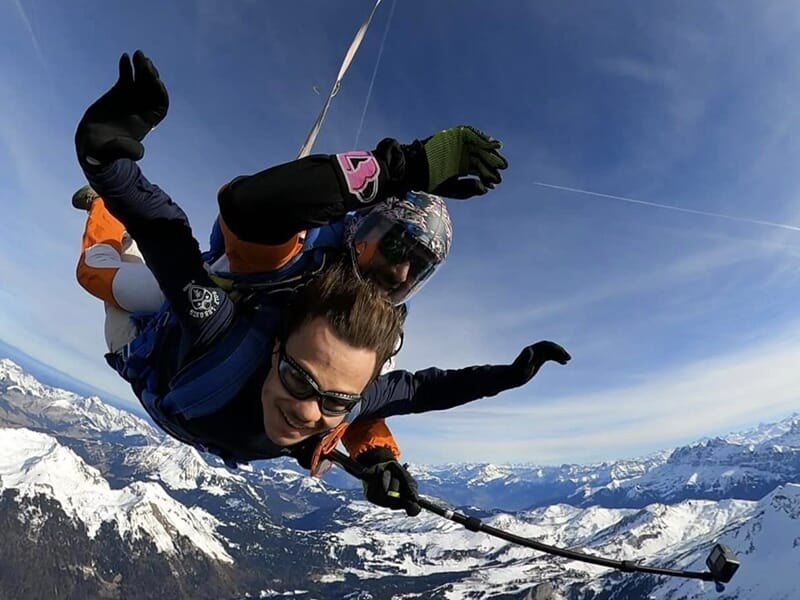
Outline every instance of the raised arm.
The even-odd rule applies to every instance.
[[[103,198],[110,213],[121,222],[135,241],[187,334],[178,352],[181,356],[197,350],[229,325],[233,317],[233,306],[230,300],[210,279],[204,267],[198,244],[193,236],[187,217],[165,192],[145,178],[136,163],[144,154],[143,139],[167,114],[169,101],[166,89],[154,65],[141,51],[136,51],[132,63],[127,53],[120,56],[118,81],[88,108],[77,127],[75,139],[78,160],[89,182]]]
[[[237,177],[219,191],[220,214],[224,223],[236,237],[243,241],[271,245],[283,244],[298,232],[339,220],[348,212],[369,207],[391,196],[397,196],[413,190],[429,192],[447,197],[463,199],[483,194],[501,181],[500,170],[507,168],[507,162],[499,153],[500,143],[468,125],[444,130],[427,138],[404,145],[391,138],[384,139],[371,151],[354,151],[331,155],[315,155],[272,167],[252,175]]]

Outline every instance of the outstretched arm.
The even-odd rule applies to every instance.
[[[452,370],[430,368],[412,373],[407,371],[394,371],[380,377],[364,392],[364,399],[358,419],[390,416],[449,409],[482,398],[493,396],[505,390],[522,386],[535,376],[545,362],[550,361],[566,364],[571,358],[565,349],[551,341],[541,341],[523,349],[513,363],[506,365],[484,365]]]

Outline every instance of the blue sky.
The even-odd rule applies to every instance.
[[[487,197],[449,203],[456,231],[450,259],[414,302],[399,366],[410,369],[512,361],[524,345],[544,338],[561,342],[575,357],[568,367],[549,366],[528,386],[451,411],[393,419],[393,427],[409,461],[581,462],[632,456],[790,414],[800,406],[800,319],[796,313],[800,266],[800,231],[659,208],[541,186],[537,182],[756,220],[800,226],[800,135],[800,6],[795,3],[649,2],[558,3],[401,0],[384,0],[328,115],[314,151],[336,153],[357,146],[368,149],[387,135],[407,142],[457,124],[470,123],[501,139],[510,165],[502,185]],[[205,240],[216,212],[215,191],[227,179],[293,158],[324,101],[313,89],[327,90],[356,29],[373,5],[368,1],[108,3],[11,0],[0,5],[0,168],[3,217],[0,221],[0,339],[135,406],[133,395],[103,362],[102,306],[78,287],[73,276],[84,218],[68,200],[83,181],[74,157],[73,130],[86,106],[113,83],[119,53],[141,48],[154,59],[172,96],[169,117],[147,139],[142,169],[186,209],[199,239]],[[365,101],[389,14],[392,18],[366,112]]]

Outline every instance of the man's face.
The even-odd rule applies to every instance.
[[[365,242],[360,244],[357,261],[359,270],[363,276],[374,281],[382,288],[390,292],[401,287],[408,279],[411,262],[407,259],[395,264],[391,263],[381,252],[376,242]]]
[[[333,334],[326,320],[318,318],[302,326],[287,339],[284,352],[298,365],[313,378],[320,390],[360,395],[371,380],[377,359],[374,351],[361,348],[355,348],[342,341]],[[310,437],[333,428],[344,420],[345,415],[330,416],[322,414],[317,395],[306,399],[298,399],[292,396],[283,384],[278,374],[279,346],[277,342],[273,354],[272,367],[262,387],[261,398],[265,432],[272,442],[280,446],[290,446]]]

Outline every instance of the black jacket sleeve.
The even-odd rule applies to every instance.
[[[454,370],[445,370],[430,368],[412,373],[400,370],[391,372],[377,378],[364,392],[359,418],[389,417],[389,416],[449,409],[481,398],[493,396],[507,389],[518,387],[514,381],[514,374],[510,365],[483,365]]]
[[[148,181],[133,160],[121,159],[103,167],[84,170],[88,180],[103,199],[109,212],[121,222],[134,240],[184,330],[179,343],[178,356],[185,357],[200,353],[230,326],[234,317],[234,307],[232,301],[209,277],[204,267],[198,243],[194,237],[186,215],[162,189]]]
[[[371,206],[391,196],[403,194],[412,190],[424,190],[428,177],[428,168],[422,143],[417,141],[409,145],[401,145],[395,139],[388,138],[381,141],[373,152],[357,151],[333,155],[313,155],[264,170],[255,174],[235,178],[220,191],[218,199],[221,216],[228,228],[242,241],[272,245],[285,243],[298,232],[340,220],[347,212]]]

